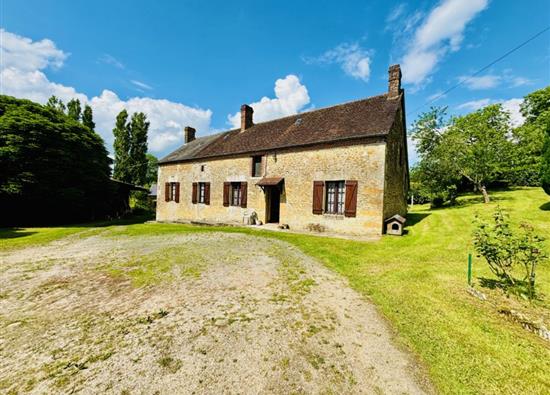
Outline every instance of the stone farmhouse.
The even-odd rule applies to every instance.
[[[159,161],[158,184],[157,221],[169,221],[241,224],[256,216],[263,223],[277,223],[287,225],[293,230],[310,230],[352,235],[369,236],[379,235],[384,232],[384,221],[397,214],[405,218],[407,207],[406,199],[409,182],[406,136],[404,91],[401,87],[401,73],[399,65],[389,67],[389,88],[387,93],[364,99],[256,124],[253,120],[253,109],[247,105],[241,106],[241,128],[195,139],[195,129],[185,127],[185,144]]]

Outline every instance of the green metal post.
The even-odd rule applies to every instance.
[[[472,255],[470,252],[468,255],[468,284],[471,285],[472,266]]]

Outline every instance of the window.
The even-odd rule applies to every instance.
[[[165,200],[166,202],[173,201],[177,203],[179,202],[179,189],[180,183],[178,182],[166,182],[165,185]]]
[[[325,212],[331,214],[344,214],[345,196],[345,181],[327,181],[326,184],[326,205]]]
[[[234,206],[240,206],[241,204],[241,183],[237,182],[232,182],[231,185],[231,205]]]
[[[262,168],[262,156],[253,156],[252,159],[252,172],[251,176],[254,177],[261,177],[262,171],[261,166]]]
[[[204,172],[205,168],[205,165],[201,165],[200,167],[200,171],[203,172]]]
[[[202,203],[204,204],[206,200],[206,183],[201,183],[203,182],[199,183],[198,194],[198,203]]]

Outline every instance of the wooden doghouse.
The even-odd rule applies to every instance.
[[[403,230],[406,219],[399,215],[397,214],[385,220],[386,229],[386,233],[392,235],[396,235],[400,236],[403,234]]]

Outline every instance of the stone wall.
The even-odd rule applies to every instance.
[[[330,146],[268,153],[263,156],[263,176],[272,177],[284,177],[284,190],[281,197],[280,212],[280,223],[288,224],[293,230],[306,230],[313,225],[331,232],[360,235],[379,235],[382,229],[384,206],[384,176],[386,156],[386,143],[382,141],[372,141],[354,145]],[[262,221],[266,219],[266,205],[264,192],[256,184],[262,177],[251,177],[251,156],[233,158],[219,159],[161,165],[159,169],[158,186],[157,221],[187,221],[192,220],[231,223],[241,223],[246,212],[255,210]],[[358,192],[356,217],[346,217],[342,215],[312,214],[313,181],[329,181],[332,180],[358,180]],[[223,183],[229,181],[246,181],[248,185],[248,201],[247,208],[223,206]],[[211,182],[210,205],[191,204],[192,182]],[[164,201],[165,182],[180,182],[180,203]]]
[[[383,216],[386,219],[396,214],[406,217],[407,211],[408,175],[408,156],[406,140],[406,136],[404,128],[402,109],[399,109],[396,120],[388,136],[387,141],[385,172],[384,205]]]

